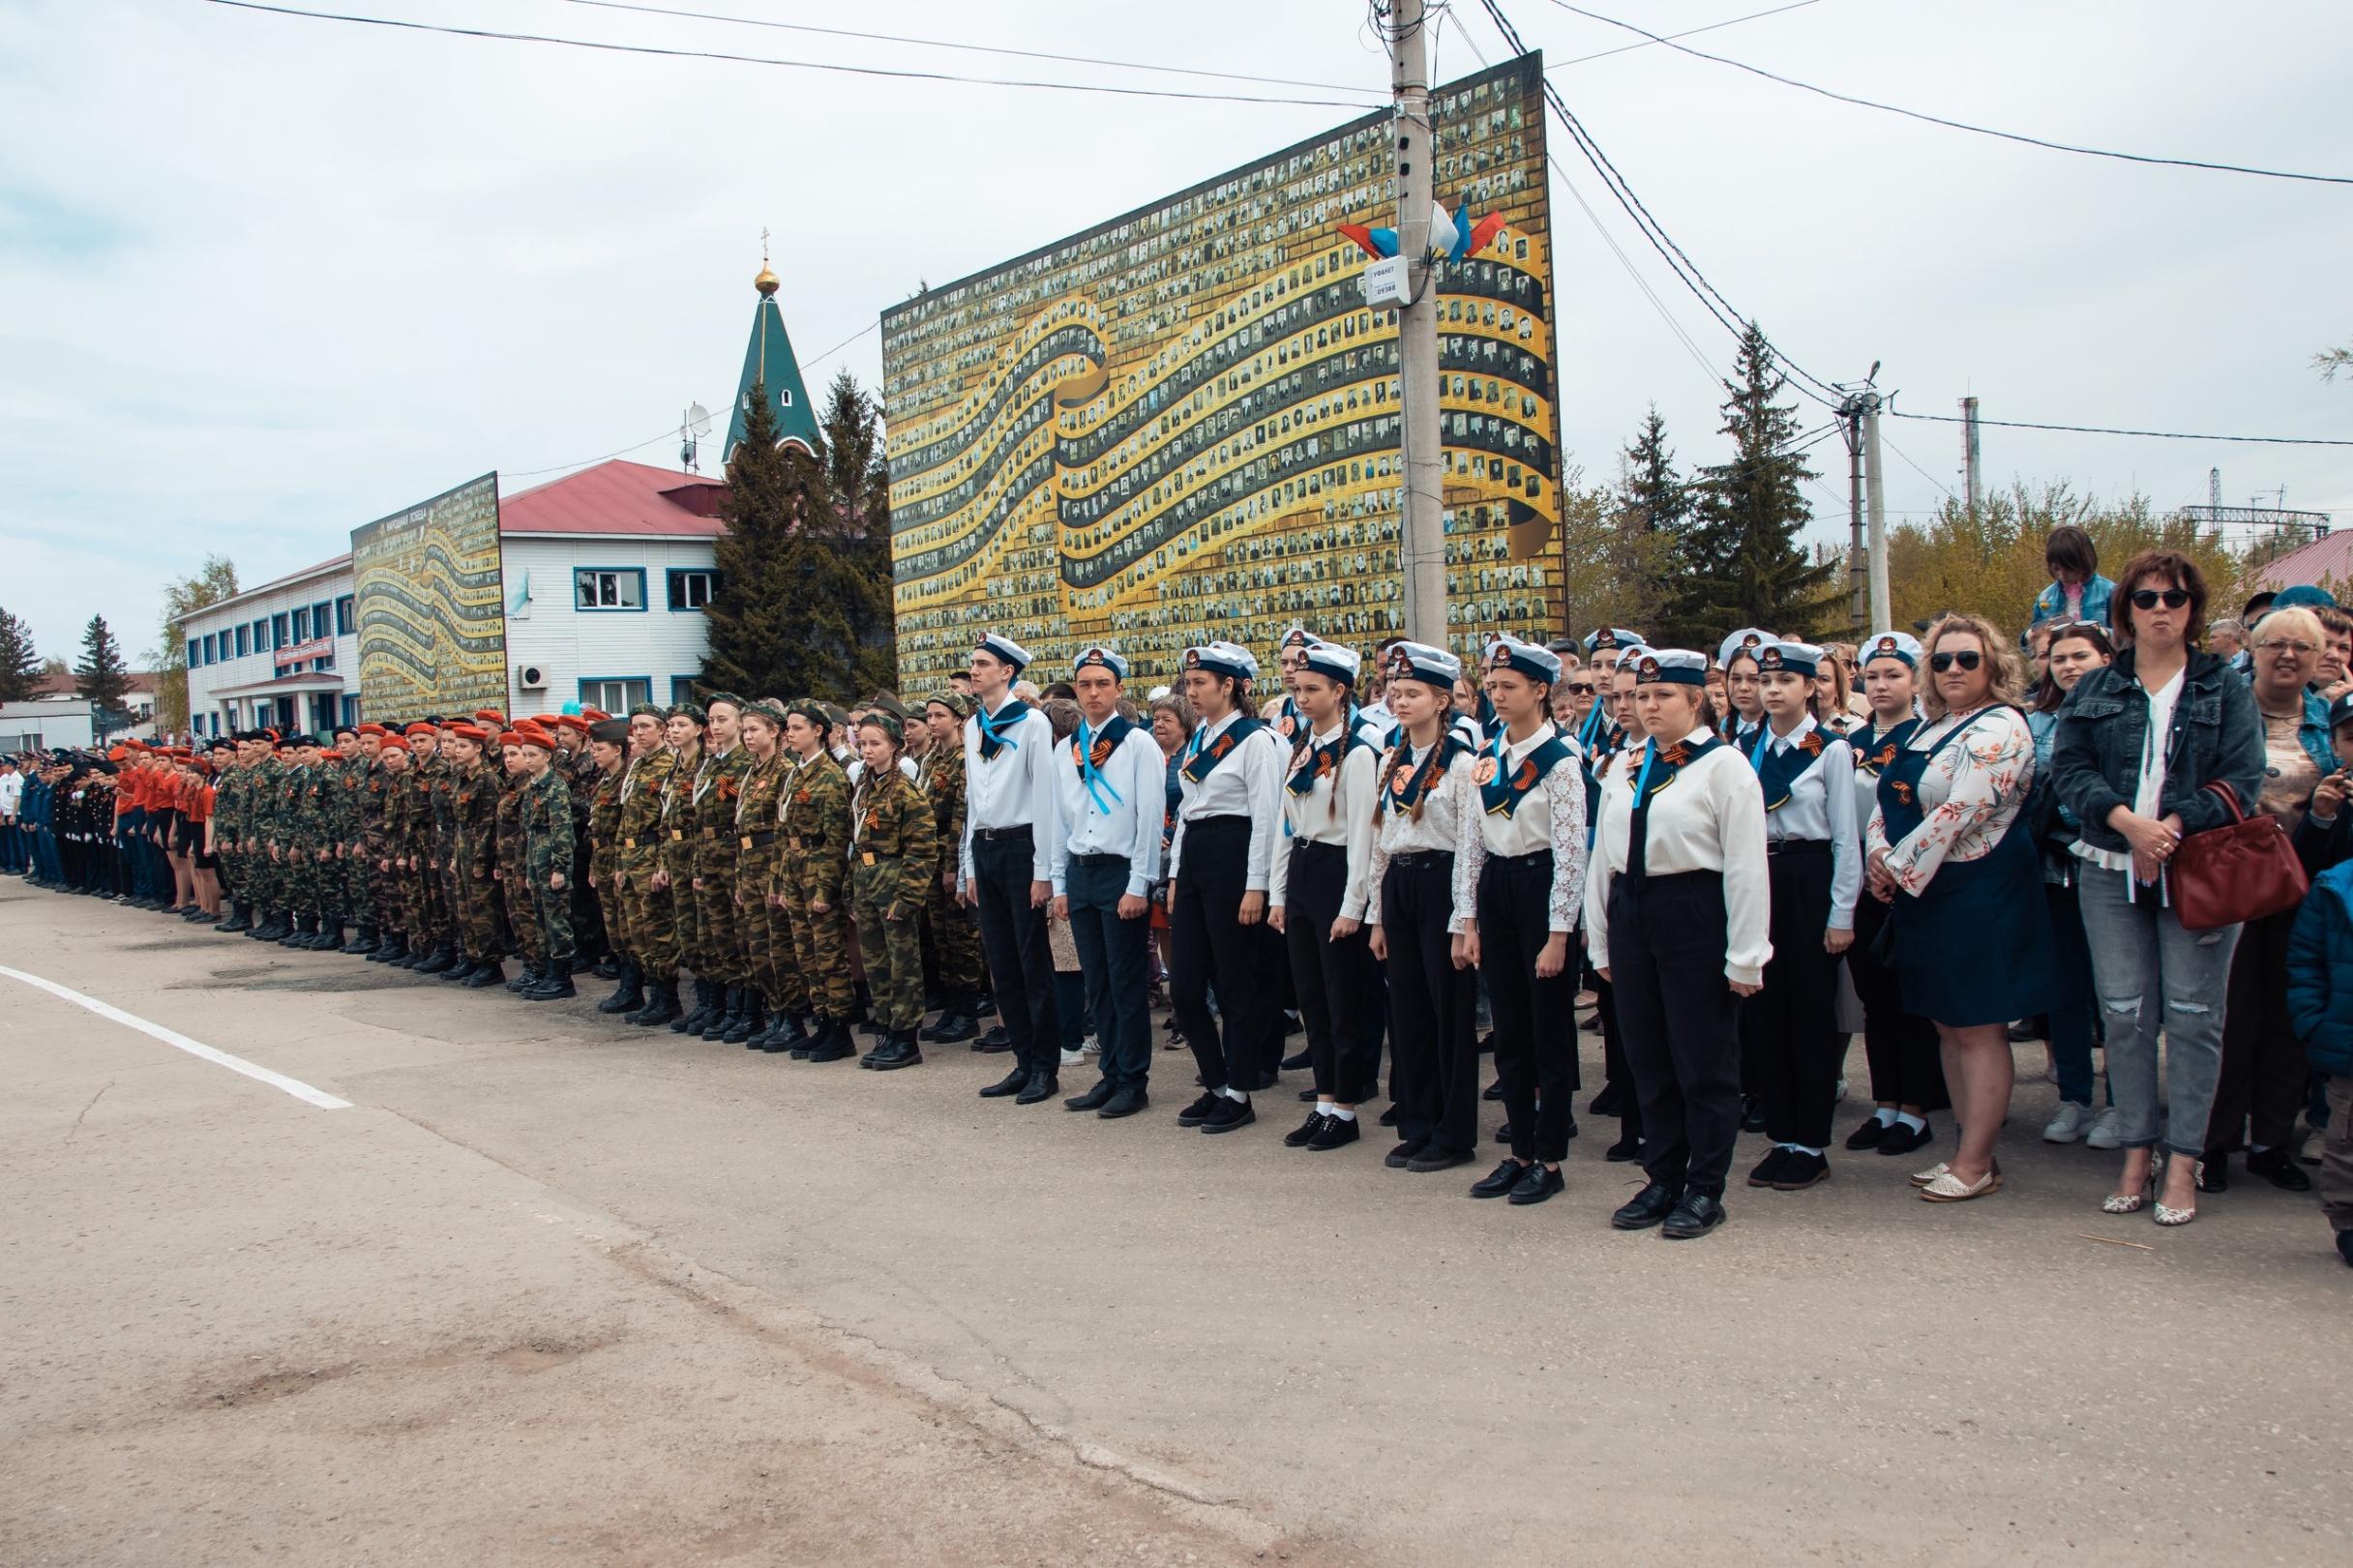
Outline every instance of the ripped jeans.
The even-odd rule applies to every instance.
[[[2188,932],[2153,887],[2130,888],[2130,875],[2087,863],[2080,869],[2080,910],[2091,953],[2095,992],[2105,1029],[2107,1070],[2124,1148],[2147,1148],[2157,1143],[2159,1102],[2159,1037],[2162,1029],[2168,1087],[2163,1143],[2173,1152],[2195,1159],[2202,1153],[2219,1075],[2228,977],[2241,928]]]

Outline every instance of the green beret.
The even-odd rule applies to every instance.
[[[708,704],[726,703],[737,709],[739,713],[748,706],[744,699],[730,693],[723,692],[713,692],[708,695],[706,700]]]
[[[587,727],[590,740],[617,746],[626,745],[629,737],[629,723],[620,719],[610,719],[592,724]]]
[[[868,710],[859,721],[859,727],[878,727],[895,744],[903,744],[905,736],[904,725],[900,718],[888,709],[878,705]]]
[[[789,703],[785,710],[789,716],[798,716],[807,723],[820,729],[826,728],[830,721],[823,704],[812,698],[802,698]]]
[[[896,694],[887,690],[879,690],[867,699],[866,707],[879,708],[893,714],[903,722],[911,719],[912,715]]]
[[[971,701],[967,695],[952,689],[944,689],[925,698],[927,705],[935,704],[946,707],[960,719],[970,717]]]
[[[758,716],[762,718],[781,732],[786,716],[785,710],[779,705],[771,701],[763,700],[745,704],[742,711],[745,718]]]
[[[848,710],[832,702],[819,701],[817,705],[825,715],[830,725],[846,725],[849,722]]]
[[[628,717],[632,719],[640,715],[652,717],[659,722],[668,718],[668,710],[658,704],[646,701],[635,704],[630,708]]]
[[[707,711],[700,705],[690,700],[675,703],[667,710],[664,718],[687,717],[700,726],[707,721]]]

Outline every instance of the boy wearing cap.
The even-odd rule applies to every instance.
[[[518,754],[522,783],[519,790],[519,824],[525,843],[522,860],[539,961],[537,978],[519,991],[525,1001],[563,999],[577,994],[571,972],[576,944],[571,925],[571,875],[574,863],[574,815],[567,784],[553,764],[555,741],[545,729],[527,726],[518,731],[522,743]]]
[[[927,698],[921,721],[930,742],[918,758],[917,783],[933,805],[936,863],[925,911],[925,930],[940,990],[941,1017],[920,1032],[920,1038],[944,1044],[971,1039],[980,1034],[977,1021],[984,972],[980,940],[973,910],[958,900],[957,889],[966,815],[965,725],[971,699],[951,688]]]
[[[1057,818],[1052,771],[1055,743],[1051,721],[1012,694],[1013,684],[1030,662],[1029,652],[1000,634],[988,633],[974,649],[968,666],[978,706],[966,734],[967,817],[960,856],[961,897],[978,909],[987,966],[1016,1060],[1005,1079],[980,1091],[982,1098],[1013,1097],[1021,1106],[1041,1103],[1058,1090],[1059,1034],[1044,906],[1050,897]]]
[[[683,1015],[675,982],[678,954],[673,903],[662,867],[661,847],[668,841],[662,819],[677,757],[664,740],[666,719],[663,710],[650,702],[634,705],[627,725],[634,754],[624,767],[619,791],[615,887],[624,941],[641,975],[648,997],[642,1008],[627,1017],[630,1023],[649,1027],[672,1022]]]
[[[522,757],[523,728],[508,729],[497,736],[500,791],[497,808],[498,839],[497,876],[500,906],[522,962],[521,973],[504,981],[506,991],[519,993],[538,982],[546,957],[540,942],[535,902],[527,866],[527,843],[521,824],[522,789],[528,779]]]

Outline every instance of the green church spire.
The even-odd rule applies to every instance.
[[[723,455],[723,461],[741,442],[755,386],[763,386],[774,417],[780,444],[796,443],[814,456],[820,452],[823,444],[804,382],[775,298],[780,282],[763,256],[763,267],[754,281],[760,296]]]

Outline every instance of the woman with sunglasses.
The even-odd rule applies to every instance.
[[[2306,1102],[2309,1069],[2287,1011],[2287,949],[2298,907],[2244,924],[2230,971],[2218,1089],[2204,1146],[2202,1191],[2223,1191],[2230,1152],[2245,1149],[2248,1171],[2287,1192],[2308,1192],[2312,1184],[2294,1158],[2297,1113]],[[2252,695],[2262,730],[2265,764],[2257,800],[2250,808],[2273,815],[2293,838],[2320,782],[2338,769],[2329,737],[2327,699],[2309,687],[2322,667],[2324,627],[2312,609],[2297,606],[2270,611],[2251,631]]]
[[[2116,661],[2081,676],[2063,709],[2053,750],[2055,787],[2081,829],[2072,852],[2084,863],[2078,894],[2105,1031],[2108,1073],[2122,1125],[2123,1171],[2103,1209],[2120,1214],[2136,1212],[2154,1198],[2157,1223],[2179,1226],[2195,1219],[2195,1164],[2204,1147],[2219,1072],[2224,1000],[2239,927],[2195,932],[2183,927],[2162,886],[2166,869],[2186,835],[2225,824],[2231,815],[2208,785],[2219,783],[2245,804],[2256,801],[2264,765],[2262,733],[2250,690],[2224,660],[2200,648],[2207,590],[2196,563],[2177,551],[2147,551],[2129,563],[2112,603]],[[2152,1150],[2159,1139],[2159,1031],[2165,1039],[2165,1146],[2173,1157],[2159,1167]]]
[[[1847,951],[1847,965],[1863,1008],[1865,1050],[1876,1111],[1844,1140],[1847,1149],[1899,1157],[1934,1140],[1928,1114],[1949,1106],[1935,1026],[1906,1007],[1895,967],[1881,958],[1881,932],[1891,918],[1890,905],[1875,897],[1857,900],[1854,945]],[[1921,723],[1918,698],[1921,645],[1911,635],[1891,630],[1870,639],[1862,670],[1863,689],[1870,707],[1869,719],[1848,738],[1854,756],[1858,823],[1867,824],[1876,807],[1880,777]]]
[[[2071,851],[2081,833],[2078,822],[2058,798],[2051,761],[2062,706],[2085,674],[2111,665],[2114,651],[2104,629],[2091,622],[2049,622],[2035,629],[2045,637],[2045,672],[2037,684],[2028,719],[2036,743],[2037,774],[2031,815],[2042,864],[2044,896],[2053,931],[2056,991],[2046,1023],[2048,1046],[2061,1100],[2041,1137],[2053,1144],[2086,1140],[2094,1148],[2117,1147],[2119,1120],[2111,1085],[2106,1108],[2095,1114],[2092,1050],[2095,1037],[2091,959],[2078,897],[2082,864]]]
[[[2032,732],[2016,705],[2022,680],[2016,651],[1982,617],[1951,613],[1932,626],[1923,644],[1931,675],[1925,701],[1928,717],[1882,769],[1868,838],[1872,893],[1891,903],[1897,976],[1907,1005],[1935,1024],[1960,1127],[1953,1158],[1913,1177],[1924,1199],[1941,1202],[1971,1200],[1998,1191],[2004,1180],[1993,1150],[2010,1103],[2014,1069],[2007,1030],[2011,1020],[2044,1012],[2052,990],[2051,941],[2030,825],[2021,825],[2035,769]]]

